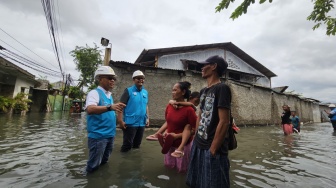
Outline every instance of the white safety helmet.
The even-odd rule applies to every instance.
[[[336,107],[335,104],[331,104],[330,103],[329,108],[335,108]]]
[[[97,81],[99,75],[107,75],[116,76],[114,70],[109,66],[101,66],[95,71],[95,75],[94,76]]]
[[[137,70],[133,73],[132,78],[139,76],[141,76],[145,77],[145,76],[142,71],[138,70]]]

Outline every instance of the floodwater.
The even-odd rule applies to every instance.
[[[53,188],[82,187],[107,188],[159,187],[163,188],[174,187],[185,187],[185,174],[179,174],[173,169],[168,169],[163,166],[163,156],[160,152],[160,148],[157,142],[143,140],[141,149],[133,150],[126,154],[119,153],[123,133],[118,130],[114,150],[107,165],[103,166],[93,174],[88,176],[83,176],[82,172],[85,168],[88,152],[86,144],[85,114],[73,115],[58,113],[48,113],[44,114],[29,114],[25,116],[11,115],[0,115],[0,188],[15,187],[49,187]],[[283,136],[280,126],[252,127],[243,127],[237,136],[238,142],[238,149],[231,151],[229,155],[231,163],[231,187],[309,187],[320,188],[336,187],[336,133],[334,133],[330,123],[319,123],[315,124],[304,125],[300,134],[296,134],[289,136]],[[145,136],[152,134],[153,130],[145,131]]]

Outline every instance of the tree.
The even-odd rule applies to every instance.
[[[82,79],[82,84],[89,87],[93,85],[95,81],[94,78],[94,73],[96,69],[97,69],[100,64],[101,66],[103,62],[101,56],[101,49],[100,51],[95,43],[95,47],[92,48],[87,45],[83,47],[76,46],[75,50],[71,51],[70,54],[74,59],[75,64],[76,62],[76,70],[80,71],[80,76]]]
[[[77,99],[82,99],[84,94],[81,89],[80,87],[76,86],[70,86],[68,94],[70,98]]]
[[[312,0],[313,4],[314,2],[314,7],[312,12],[311,13],[307,18],[307,20],[316,22],[312,29],[314,30],[318,28],[323,24],[325,24],[327,28],[326,29],[326,33],[328,36],[336,34],[336,17],[332,17],[327,13],[331,13],[332,10],[334,10],[334,0]],[[250,5],[255,3],[255,0],[244,0],[235,10],[231,15],[230,18],[234,20],[240,16],[244,13],[245,15],[247,12],[247,10]],[[216,8],[216,12],[219,12],[224,9],[228,9],[230,5],[230,3],[236,1],[234,0],[222,0]],[[260,0],[258,4],[262,4],[266,2],[267,0]],[[273,0],[268,0],[271,4]]]

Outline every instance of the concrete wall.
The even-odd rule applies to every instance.
[[[330,107],[329,109],[328,105],[319,105],[319,109],[321,114],[321,122],[330,122],[330,119],[328,118],[328,114],[323,111],[325,110],[329,112],[330,112]]]
[[[25,88],[24,93],[29,94],[30,87],[34,88],[32,87],[34,87],[34,82],[32,81],[25,80],[18,77],[17,77],[15,85],[15,88],[13,94],[13,98],[19,93],[21,92],[21,88],[23,87]]]
[[[321,116],[318,104],[314,104],[311,102],[305,101],[295,96],[290,96],[278,93],[274,93],[268,88],[261,87],[229,81],[229,85],[232,91],[233,98],[232,101],[232,113],[237,123],[243,125],[257,125],[280,124],[281,120],[282,107],[285,103],[291,106],[291,110],[295,110],[297,114],[302,122],[321,122]]]
[[[265,91],[252,86],[234,82],[230,80],[228,84],[230,86],[232,94],[232,114],[238,124],[273,124],[270,118],[272,115],[272,108],[271,110],[272,99],[271,92],[265,92]]]
[[[164,116],[165,111],[168,101],[172,99],[172,95],[171,91],[174,84],[181,81],[188,81],[192,84],[191,91],[198,91],[206,85],[203,79],[200,83],[201,78],[199,74],[195,75],[195,74],[191,72],[187,72],[185,76],[179,77],[179,71],[175,70],[155,69],[148,69],[146,70],[142,70],[145,75],[145,81],[144,88],[148,91],[149,95],[149,114],[151,124],[162,125],[164,122],[165,117]],[[112,66],[117,76],[117,81],[112,93],[115,102],[118,102],[124,90],[128,87],[134,84],[132,79],[132,75],[135,70],[140,70],[137,68],[130,67],[126,68],[114,67]]]
[[[271,88],[255,86],[248,84],[227,80],[226,83],[230,86],[232,93],[232,113],[238,125],[257,125],[280,124],[281,120],[282,107],[284,104],[288,104],[294,109],[295,109],[303,122],[321,122],[321,115],[318,105],[311,102],[301,100],[300,98],[272,92]],[[171,91],[174,84],[180,81],[188,81],[192,84],[191,91],[199,91],[206,86],[206,81],[202,78],[200,74],[186,71],[184,76],[181,71],[175,70],[161,69],[138,67],[134,65],[128,65],[126,63],[124,67],[116,66],[111,65],[118,77],[115,87],[112,92],[115,102],[119,101],[121,95],[126,87],[133,86],[132,75],[135,70],[142,69],[146,77],[144,87],[149,91],[149,110],[151,125],[161,126],[164,121],[164,115],[166,106],[171,98]]]

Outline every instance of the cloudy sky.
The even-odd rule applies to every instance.
[[[74,79],[78,79],[79,75],[75,68],[74,60],[68,53],[76,47],[88,45],[93,47],[95,42],[99,47],[101,37],[108,38],[112,44],[112,59],[134,62],[143,49],[163,48],[190,45],[229,42],[233,43],[273,72],[279,76],[272,78],[272,87],[289,86],[287,90],[307,97],[316,99],[326,102],[336,102],[336,81],[335,77],[336,67],[336,36],[326,36],[324,27],[314,31],[312,29],[314,23],[306,20],[313,7],[312,1],[303,0],[274,0],[272,4],[266,3],[262,5],[256,4],[250,7],[247,14],[233,21],[229,18],[231,13],[240,1],[234,4],[230,9],[215,14],[215,8],[221,0],[168,0],[155,1],[151,0],[134,1],[128,0],[119,1],[103,0],[54,0],[55,10],[59,28],[59,35],[61,46],[61,66],[66,73],[70,73]],[[40,0],[1,0],[0,7],[0,45],[19,54],[23,53],[43,65],[59,71],[59,67],[51,43],[48,29],[42,5]],[[18,65],[39,77],[45,75],[23,66]],[[57,81],[62,78],[47,76],[48,80]],[[14,38],[21,42],[24,46],[12,39]],[[32,51],[27,50],[25,46]]]

